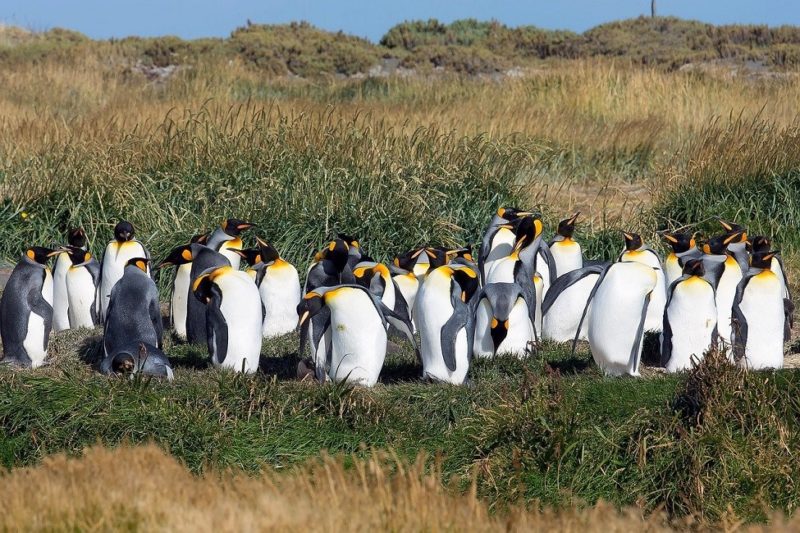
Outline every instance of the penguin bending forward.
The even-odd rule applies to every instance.
[[[0,336],[2,337],[3,355],[2,363],[35,369],[43,364],[46,358],[53,317],[53,282],[52,275],[47,263],[50,258],[62,251],[34,246],[27,249],[11,274],[0,299]]]
[[[143,257],[148,260],[147,271],[149,275],[149,253],[140,241],[134,239],[135,231],[133,225],[126,221],[121,221],[114,227],[114,239],[107,245],[101,261],[101,273],[99,299],[100,320],[105,320],[112,290],[115,283],[121,278],[130,259]]]

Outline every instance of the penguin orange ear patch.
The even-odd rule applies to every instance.
[[[31,260],[35,260],[35,253],[34,251],[29,249],[26,252],[27,257],[31,259]]]
[[[191,261],[192,259],[192,254],[190,250],[188,249],[184,249],[181,253],[182,258],[188,261]]]
[[[88,262],[91,258],[91,253],[87,252],[84,255],[84,262]]]
[[[135,263],[136,266],[140,269],[145,272],[147,271],[147,267],[146,262],[141,260],[137,260]]]

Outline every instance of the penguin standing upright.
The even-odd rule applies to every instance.
[[[723,220],[719,220],[720,225],[725,229],[727,235],[732,237],[735,235],[736,237],[729,240],[728,247],[729,254],[738,262],[743,273],[746,273],[750,267],[750,256],[747,250],[747,245],[748,239],[747,230],[742,226],[736,223]]]
[[[792,300],[786,269],[783,263],[780,253],[776,253],[771,260],[771,270],[778,278],[782,285],[783,293],[787,332],[788,337],[794,322],[794,312],[795,306]],[[770,251],[771,244],[771,240],[764,236],[756,236],[751,239],[751,244],[752,253],[765,253]]]
[[[619,262],[637,262],[653,268],[658,279],[650,297],[645,324],[645,331],[661,332],[663,325],[663,314],[666,301],[666,288],[665,277],[660,258],[656,251],[644,244],[640,236],[634,233],[623,232],[625,248],[619,257]]]
[[[466,266],[440,266],[427,274],[417,296],[414,313],[421,340],[420,350],[423,367],[423,378],[455,384],[460,384],[465,381],[472,353],[474,338],[474,328],[473,311],[469,304],[478,288],[479,283],[474,271]]]
[[[711,238],[703,247],[704,255],[702,259],[704,263],[705,276],[715,289],[715,297],[717,312],[717,320],[718,338],[724,344],[730,344],[732,332],[732,307],[738,285],[743,276],[739,263],[728,251],[728,244],[737,238],[737,233],[729,235],[721,235]]]
[[[297,308],[301,300],[301,290],[298,273],[295,267],[281,257],[275,247],[261,239],[257,237],[258,251],[256,257],[252,258],[254,262],[255,276],[254,280],[258,288],[264,313],[262,333],[265,338],[270,338],[290,333],[296,329],[298,319]]]
[[[206,271],[215,267],[232,266],[226,256],[205,245],[196,243],[189,246],[191,253],[190,285],[187,290],[186,309],[186,338],[188,343],[198,344],[207,342],[207,312],[205,303],[198,298],[194,296],[193,283]]]
[[[237,372],[253,373],[258,369],[262,340],[262,324],[261,301],[258,289],[253,279],[246,273],[235,269],[231,266],[224,266],[208,270],[195,279],[192,286],[195,297],[203,302],[207,310],[207,343],[212,362],[214,366],[233,370]]]
[[[733,345],[734,357],[740,366],[756,370],[772,368],[779,369],[783,367],[784,358],[783,345],[788,339],[788,330],[785,316],[781,281],[771,270],[771,264],[776,252],[758,252],[753,254],[750,268],[739,284],[733,304]]]
[[[66,275],[66,285],[68,300],[68,315],[70,327],[74,329],[79,328],[92,328],[99,324],[99,318],[96,303],[97,293],[100,277],[100,265],[94,257],[89,252],[77,247],[70,247],[68,252],[71,264]]]
[[[407,318],[401,318],[388,308],[368,289],[359,285],[342,285],[335,287],[321,287],[307,294],[298,306],[299,322],[301,328],[299,353],[303,353],[305,340],[309,336],[308,325],[316,317],[321,315],[325,318],[311,336],[311,343],[319,345],[324,337],[328,336],[330,345],[326,352],[326,357],[321,366],[322,373],[316,376],[321,381],[330,379],[336,382],[344,381],[370,387],[376,384],[385,359],[387,344],[387,329],[389,324],[402,331],[414,345],[411,325]]]
[[[133,225],[129,222],[122,220],[114,227],[114,239],[107,245],[101,261],[101,273],[99,298],[100,319],[105,320],[111,292],[115,283],[122,277],[125,267],[130,259],[141,257],[149,259],[149,253],[140,241],[134,238],[135,233]],[[149,264],[147,272],[149,275]]]
[[[123,274],[112,290],[104,326],[103,344],[105,357],[101,365],[101,371],[106,374],[123,373],[139,373],[164,377],[172,380],[172,369],[166,356],[162,351],[162,343],[163,329],[157,288],[149,273],[147,257],[131,258],[126,264]]]
[[[556,278],[574,270],[579,269],[583,267],[583,255],[581,247],[573,238],[576,221],[581,212],[577,212],[569,218],[559,222],[556,235],[549,244],[549,248],[555,263]]]
[[[86,251],[86,236],[83,228],[74,228],[69,231],[67,236],[69,249],[62,251],[58,254],[53,271],[53,283],[54,287],[53,302],[53,328],[56,332],[68,329],[70,328],[69,312],[69,299],[67,291],[66,281],[67,273],[73,264],[69,251],[70,247],[82,251]]]
[[[391,264],[389,268],[399,296],[403,300],[403,304],[407,310],[409,318],[411,318],[413,324],[413,310],[420,283],[419,280],[414,273],[397,267]]]
[[[533,214],[510,207],[500,207],[492,219],[484,234],[478,256],[478,267],[481,274],[481,282],[485,284],[485,277],[491,267],[491,262],[511,254],[515,240],[515,232],[512,223],[521,218],[529,217]]]
[[[173,279],[170,301],[170,324],[178,338],[182,340],[187,340],[188,299],[191,289],[191,275],[193,255],[191,244],[175,247],[162,262],[158,265],[158,269],[170,266],[177,266]]]
[[[531,296],[516,283],[493,283],[485,286],[475,297],[475,327],[473,352],[476,357],[491,357],[498,354],[507,353],[521,357],[530,353],[530,343],[535,342],[535,317],[532,311],[536,307],[525,300]]]
[[[669,372],[676,372],[690,368],[694,362],[701,361],[706,351],[716,343],[717,331],[717,313],[714,288],[708,280],[704,278],[705,271],[702,259],[687,259],[683,268],[683,275],[671,284],[668,291],[668,297],[664,315],[664,324],[661,336],[661,353],[662,363]]]
[[[606,269],[596,286],[589,313],[588,338],[591,352],[594,359],[603,372],[609,375],[627,374],[638,377],[644,334],[651,295],[661,281],[655,268],[639,262],[619,262],[613,264]]]
[[[253,223],[233,218],[230,218],[223,221],[220,226],[209,236],[206,245],[210,248],[222,254],[230,263],[233,268],[238,270],[240,266],[241,256],[236,252],[243,249],[243,243],[240,237],[242,231],[246,230],[255,226]]]
[[[541,312],[542,316],[542,323],[541,334],[544,339],[559,342],[567,342],[572,341],[576,338],[580,340],[588,340],[588,330],[589,320],[584,316],[584,312],[589,313],[591,309],[590,297],[594,288],[604,271],[608,268],[609,264],[600,264],[587,266],[560,276],[552,286],[543,300]]]
[[[51,272],[47,264],[49,258],[61,252],[36,246],[27,249],[11,274],[0,298],[0,337],[2,337],[3,353],[2,363],[31,368],[41,367],[46,357],[53,316],[53,281]]]
[[[685,232],[664,233],[663,237],[670,245],[671,251],[665,259],[664,264],[665,279],[667,287],[683,275],[683,264],[687,259],[697,258],[702,256],[702,252],[696,248],[696,242],[693,235]]]

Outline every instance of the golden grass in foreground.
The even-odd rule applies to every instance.
[[[452,531],[466,530],[483,531],[668,531],[672,529],[659,514],[645,519],[635,508],[621,512],[602,502],[587,509],[537,510],[514,509],[492,515],[472,491],[460,496],[445,489],[434,474],[426,473],[422,459],[409,466],[382,454],[369,460],[356,460],[353,467],[346,470],[340,461],[328,457],[313,465],[280,475],[270,472],[256,478],[234,473],[215,474],[197,477],[154,445],[110,449],[99,447],[88,449],[80,459],[59,454],[46,459],[40,466],[16,469],[0,476],[4,510],[0,514],[0,530],[93,530],[130,529],[187,531],[238,530],[327,531],[353,530]],[[728,531],[743,530],[740,523],[719,524],[719,528]],[[792,530],[800,521],[776,523],[777,529]]]

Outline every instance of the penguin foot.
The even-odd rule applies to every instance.
[[[306,358],[298,362],[297,369],[297,379],[301,381],[312,381],[316,379],[316,370],[315,365],[312,359]]]

